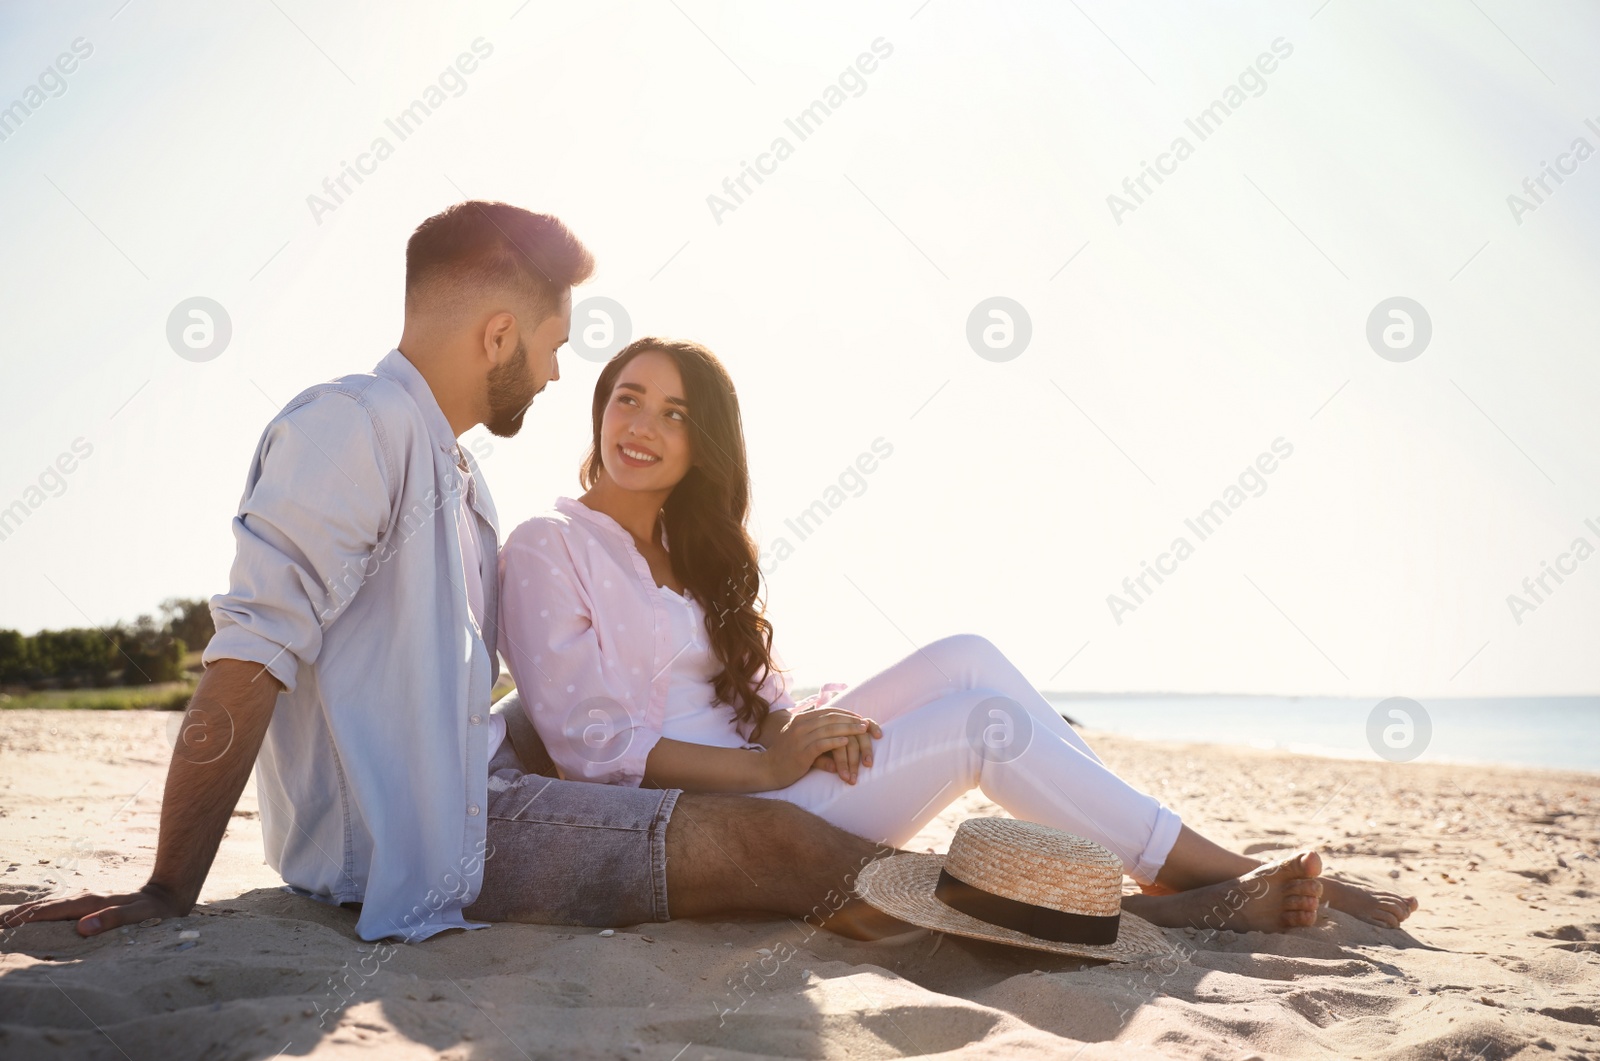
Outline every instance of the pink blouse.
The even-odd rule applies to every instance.
[[[522,696],[522,704],[564,779],[640,786],[649,752],[661,738],[671,676],[673,645],[671,616],[647,563],[628,532],[612,518],[568,497],[559,497],[552,512],[531,518],[511,532],[500,552],[500,647]],[[773,670],[757,690],[772,710],[795,709],[784,674]],[[748,740],[754,727],[737,722],[738,733]]]

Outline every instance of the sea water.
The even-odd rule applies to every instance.
[[[1047,700],[1084,727],[1149,739],[1243,745],[1341,758],[1380,759],[1369,739],[1369,718],[1384,699],[1160,694],[1109,695],[1045,693]],[[1417,699],[1431,731],[1416,762],[1486,763],[1600,772],[1600,696]],[[1386,711],[1381,725],[1390,725]]]

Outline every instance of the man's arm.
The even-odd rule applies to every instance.
[[[189,707],[167,774],[155,866],[148,884],[134,894],[86,895],[27,903],[0,917],[1,926],[43,919],[79,919],[78,931],[85,936],[151,917],[181,917],[192,909],[261,747],[280,691],[293,691],[300,667],[316,665],[326,629],[357,594],[393,510],[388,458],[373,414],[349,393],[328,391],[297,400],[270,422],[262,435],[233,530],[238,546],[227,592],[211,600],[216,631],[201,657],[208,665]]]
[[[137,893],[108,895],[85,893],[67,898],[41,900],[22,905],[4,915],[0,922],[7,928],[29,921],[78,919],[79,935],[88,936],[153,917],[186,916],[194,905],[260,749],[282,685],[259,664],[223,658],[212,663],[203,674],[184,720],[168,771],[162,805],[155,867],[149,882]]]

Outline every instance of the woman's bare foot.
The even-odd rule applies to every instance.
[[[1419,907],[1416,897],[1402,896],[1396,893],[1371,889],[1346,881],[1334,878],[1322,878],[1323,898],[1331,907],[1370,923],[1384,927],[1395,928]]]
[[[1233,853],[1184,826],[1158,875],[1158,882],[1140,887],[1146,896],[1169,896],[1237,878],[1242,879],[1262,863],[1253,858]],[[1396,927],[1419,907],[1415,898],[1370,888],[1337,878],[1321,877],[1323,898],[1331,907],[1370,923],[1386,927]]]
[[[1124,896],[1124,908],[1158,925],[1169,927],[1191,927],[1238,931],[1274,931],[1314,925],[1322,894],[1321,859],[1317,852],[1309,851],[1275,862],[1266,863],[1233,879],[1168,895]]]

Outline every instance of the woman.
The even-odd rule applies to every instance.
[[[1185,826],[1171,809],[1117,777],[992,643],[962,634],[924,646],[851,690],[835,684],[801,705],[791,700],[761,601],[757,550],[747,531],[749,484],[739,407],[732,380],[712,353],[696,343],[644,338],[619,351],[600,374],[593,401],[591,449],[582,468],[583,498],[558,498],[553,513],[528,520],[509,536],[501,553],[501,644],[531,719],[563,778],[708,792],[731,792],[790,801],[863,838],[900,846],[957,797],[975,787],[1012,814],[1090,838],[1110,849],[1147,893],[1163,894],[1230,880],[1263,864],[1219,847]],[[1315,868],[1288,890],[1304,899],[1285,906],[1282,927],[1314,923],[1318,898],[1374,923],[1395,927],[1416,907],[1413,900],[1315,876]]]

